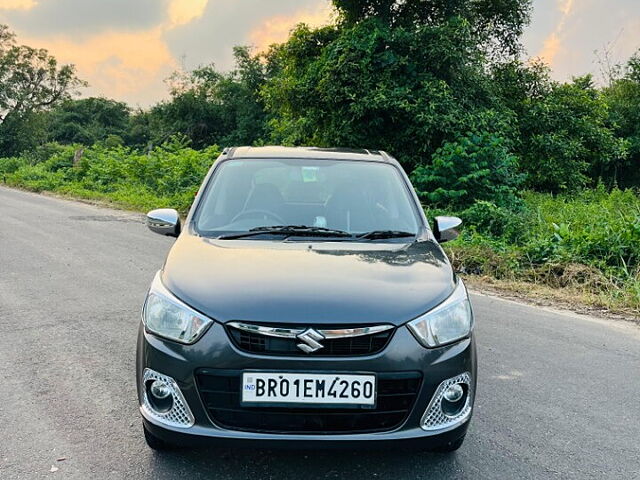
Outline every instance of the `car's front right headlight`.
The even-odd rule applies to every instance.
[[[213,322],[178,299],[162,285],[160,272],[159,271],[153,281],[143,309],[143,320],[146,330],[155,335],[184,344],[191,344],[197,341],[203,335]]]
[[[410,330],[421,344],[428,348],[434,348],[455,342],[469,336],[473,328],[473,315],[466,288],[461,279],[458,283],[452,295],[434,309],[407,324]]]

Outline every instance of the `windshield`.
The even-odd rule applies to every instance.
[[[217,168],[199,206],[195,219],[196,230],[203,235],[220,236],[225,234],[247,232],[264,227],[295,226],[346,232],[354,235],[378,231],[398,231],[416,234],[418,229],[418,221],[409,192],[398,170],[393,165],[362,161],[345,161],[296,159],[242,160],[228,160]]]

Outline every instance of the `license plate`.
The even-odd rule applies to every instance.
[[[376,402],[376,376],[371,374],[353,374],[331,373],[324,374],[302,373],[248,372],[243,372],[241,388],[242,400],[242,405],[300,406],[309,405],[331,407],[347,406],[360,407],[374,407]]]

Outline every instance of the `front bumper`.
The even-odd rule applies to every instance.
[[[449,346],[429,350],[421,346],[406,328],[399,327],[384,350],[376,355],[343,358],[295,357],[279,357],[250,354],[239,350],[230,340],[223,326],[216,323],[195,345],[187,346],[163,340],[146,333],[141,325],[138,339],[137,372],[139,403],[144,403],[144,386],[141,380],[145,369],[152,369],[174,379],[193,415],[193,425],[187,428],[165,424],[141,409],[146,428],[158,438],[182,445],[260,446],[264,448],[333,448],[357,448],[360,444],[369,448],[406,447],[432,448],[452,442],[465,435],[469,424],[470,414],[464,421],[442,429],[427,431],[420,427],[421,420],[440,384],[467,371],[471,374],[471,404],[474,400],[476,389],[476,351],[473,337]],[[422,380],[410,413],[401,425],[389,431],[366,433],[302,434],[264,433],[220,427],[212,421],[198,391],[196,372],[202,369],[213,370],[252,370],[368,372],[380,374],[388,372],[421,372]]]

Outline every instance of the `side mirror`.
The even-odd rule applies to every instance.
[[[435,218],[433,234],[438,242],[442,243],[453,240],[459,236],[458,227],[460,227],[463,223],[461,219],[457,217],[441,216]]]
[[[148,213],[146,217],[146,224],[150,230],[161,235],[174,237],[178,237],[181,231],[181,225],[179,215],[177,211],[173,209],[157,209]]]

